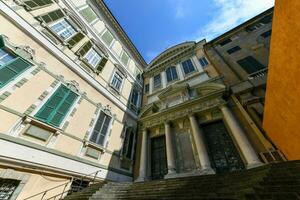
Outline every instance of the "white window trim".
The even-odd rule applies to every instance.
[[[66,17],[63,18],[54,22],[50,24],[49,23],[49,27],[51,30],[53,32],[58,36],[62,39],[60,40],[62,40],[66,42],[67,41],[75,35],[76,35],[78,31],[77,30],[72,24],[73,23],[70,23]],[[52,27],[61,22],[63,22],[63,21],[67,22],[74,30],[75,32],[67,38],[64,39],[60,34],[61,33],[67,29],[64,29],[59,32],[58,33],[53,30]]]
[[[94,67],[95,70],[97,66],[99,63],[100,63],[103,58],[103,55],[99,53],[100,52],[96,49],[95,48],[93,45],[89,50],[83,57],[83,58],[87,60],[85,61],[90,65]],[[88,62],[87,58],[86,58],[89,53],[94,50],[98,56],[99,54],[100,59],[96,64],[95,66]]]
[[[93,125],[91,129],[90,130],[88,138],[88,142],[89,142],[98,146],[102,148],[106,148],[106,144],[108,140],[109,134],[109,133],[112,129],[112,121],[114,120],[113,117],[104,112],[102,109],[100,109],[95,118],[94,124]],[[107,132],[103,141],[103,145],[101,145],[97,143],[95,143],[90,140],[94,131],[96,125],[99,117],[101,113],[102,112],[106,115],[110,117],[111,117],[111,119],[108,126],[107,131]],[[102,125],[101,129],[103,127],[103,123]]]
[[[116,69],[115,68],[110,79],[109,86],[119,93],[120,93],[122,92],[125,81],[125,77],[123,76],[121,72],[120,72]],[[116,73],[121,77],[122,77],[122,82],[119,90],[118,90],[115,88],[114,87],[112,84],[113,79]]]
[[[184,59],[184,61],[182,62],[180,62],[180,66],[183,76],[186,77],[190,76],[190,75],[195,73],[199,71],[197,66],[196,63],[195,63],[193,58],[192,57],[190,58]],[[183,62],[189,60],[191,61],[194,68],[194,71],[191,72],[186,74],[184,71],[183,66]]]
[[[113,45],[116,39],[115,38],[115,37],[110,30],[109,30],[106,26],[100,35],[100,37],[104,45],[107,46],[108,49],[112,50]],[[107,31],[112,35],[113,39],[111,43],[110,44],[110,45],[105,44],[107,43],[102,39],[103,36]]]
[[[121,61],[124,65],[125,67],[126,65],[126,69],[128,67],[131,60],[132,60],[128,53],[123,49],[122,50],[122,51],[120,55],[120,59]],[[126,64],[122,62],[122,58],[123,54],[126,54],[128,58],[128,60]]]

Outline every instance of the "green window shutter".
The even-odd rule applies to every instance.
[[[91,136],[90,141],[103,146],[104,145],[104,141],[107,134],[109,125],[111,120],[111,117],[107,115],[103,112],[101,110],[101,112],[98,118],[95,126]]]
[[[21,58],[19,57],[17,58],[3,66],[2,67],[0,70],[0,88],[1,88],[9,82],[16,78],[20,74],[31,66],[32,65]]]
[[[42,121],[52,125],[59,126],[65,117],[75,101],[78,95],[63,85],[61,85],[50,98],[45,104],[38,112],[35,116],[38,119]]]
[[[70,48],[72,48],[85,37],[84,36],[81,32],[78,32],[77,34],[72,37],[72,38],[67,41],[69,49]]]
[[[62,10],[59,9],[48,13],[44,15],[38,16],[38,19],[43,21],[43,22],[47,23],[47,24],[55,21],[64,17],[65,16]]]
[[[0,35],[0,49],[4,47],[5,47],[5,43],[3,38],[4,37]]]
[[[53,3],[52,0],[26,0],[28,1],[24,1],[25,8],[28,10],[31,10],[36,9],[43,6],[49,5]]]
[[[88,7],[84,9],[79,11],[81,15],[85,18],[88,23],[90,23],[94,21],[97,17],[97,16],[94,12],[90,7]]]
[[[78,55],[82,57],[92,48],[92,42],[90,41],[86,42],[76,53]]]
[[[113,40],[114,39],[112,34],[107,30],[106,31],[102,36],[101,38],[102,38],[105,43],[106,43],[109,47],[112,42]]]
[[[97,71],[101,72],[104,67],[106,64],[108,60],[106,57],[103,57],[97,67],[96,66]]]

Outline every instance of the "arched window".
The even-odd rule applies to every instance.
[[[172,67],[167,68],[166,73],[167,78],[167,82],[171,82],[172,81],[178,79],[178,77],[177,73],[176,68],[175,66],[170,66]]]

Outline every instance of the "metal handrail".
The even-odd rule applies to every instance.
[[[54,200],[59,196],[61,197],[58,199],[62,199],[64,194],[67,193],[69,193],[71,190],[71,193],[76,191],[72,191],[72,188],[71,188],[68,190],[66,190],[67,186],[73,182],[74,178],[72,176],[72,179],[66,183],[62,184],[38,193],[29,197],[28,197],[23,200],[28,200],[41,195],[41,200],[47,200],[54,199]],[[98,170],[98,171],[88,174],[85,175],[81,177],[80,181],[80,185],[76,187],[78,192],[79,191],[81,190],[85,187],[82,186],[83,182],[83,180],[88,178],[88,177],[92,178],[92,181],[88,184],[92,184],[95,183],[96,178],[99,172],[101,172],[101,170]],[[46,199],[44,199],[44,198],[48,192],[56,189],[61,187],[62,188],[63,186],[63,190],[62,192],[55,195]]]
[[[269,68],[265,68],[263,69],[248,75],[248,80],[251,80],[256,78],[259,77],[263,76],[267,73],[268,69]]]

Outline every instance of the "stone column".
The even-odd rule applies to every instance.
[[[165,132],[166,142],[166,146],[167,162],[168,172],[167,176],[170,175],[176,174],[176,165],[175,160],[174,147],[172,137],[171,129],[170,124],[169,122],[165,122],[164,127],[165,125]]]
[[[193,136],[195,143],[197,151],[201,166],[201,170],[202,170],[206,173],[214,173],[214,171],[211,167],[211,165],[207,150],[205,145],[203,132],[199,127],[198,123],[195,116],[194,115],[190,115],[189,118],[191,124]]]
[[[243,155],[247,163],[247,168],[252,168],[257,166],[262,165],[262,163],[258,157],[255,151],[249,141],[245,133],[237,121],[232,113],[227,106],[223,105],[220,107],[223,117],[223,118],[226,123],[230,129],[233,136]]]
[[[139,176],[137,180],[135,181],[140,182],[142,182],[146,180],[147,180],[147,164],[148,150],[147,152],[148,146],[148,133],[146,129],[144,129],[142,133],[142,141],[141,148],[140,161]]]

